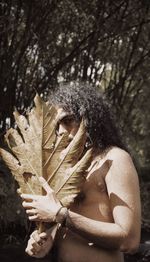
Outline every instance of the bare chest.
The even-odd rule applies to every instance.
[[[83,215],[96,220],[105,221],[110,221],[112,220],[112,216],[111,211],[109,198],[107,190],[107,186],[105,180],[105,176],[106,176],[109,169],[108,161],[100,161],[97,163],[93,163],[89,169],[89,172],[87,176],[86,181],[83,187],[81,198],[78,203],[74,205],[73,210]]]
[[[88,174],[86,178],[86,181],[83,187],[83,191],[86,197],[89,197],[87,196],[92,194],[90,193],[98,194],[98,195],[107,193],[107,187],[105,181],[105,177],[107,173],[108,169],[107,161],[103,163],[96,162],[92,164],[90,168]]]

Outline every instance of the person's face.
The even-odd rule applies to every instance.
[[[58,123],[57,134],[59,136],[63,135],[66,132],[70,133],[69,134],[69,138],[72,139],[73,139],[73,138],[77,132],[79,127],[79,123],[77,122],[72,114],[68,112],[63,109],[58,107],[57,112],[58,110],[59,115],[59,119]]]

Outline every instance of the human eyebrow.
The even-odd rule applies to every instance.
[[[63,122],[75,120],[75,118],[73,114],[67,114],[58,120],[60,121],[58,122]]]

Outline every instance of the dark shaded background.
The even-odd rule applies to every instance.
[[[142,232],[141,245],[138,253],[133,256],[126,256],[127,261],[149,261],[149,244],[144,243],[150,239],[150,214],[149,210],[150,202],[150,181],[149,177],[150,165],[150,146],[149,141],[150,127],[150,120],[149,116],[150,106],[149,100],[150,94],[149,84],[150,80],[150,0],[144,0],[104,0],[73,0],[47,0],[39,1],[8,0],[0,2],[0,146],[5,147],[4,136],[6,129],[14,125],[13,111],[15,106],[23,114],[31,107],[36,90],[46,98],[49,89],[53,89],[59,82],[78,81],[85,81],[98,86],[112,103],[119,123],[122,127],[127,144],[135,161],[139,176],[142,202]],[[21,207],[20,200],[16,193],[17,185],[1,159],[0,162],[0,242],[2,248],[0,254],[11,260],[13,255],[21,254],[31,228]],[[13,261],[18,261],[16,256]]]

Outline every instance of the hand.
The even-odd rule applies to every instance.
[[[28,242],[26,250],[25,250],[27,254],[33,257],[40,258],[46,256],[52,247],[55,235],[57,230],[57,226],[56,225],[44,232],[40,233],[36,230],[32,233]]]
[[[46,195],[42,196],[43,195],[22,194],[21,195],[22,199],[24,199],[23,203],[22,204],[23,206],[26,210],[27,215],[29,216],[29,220],[33,221],[50,222],[55,221],[55,218],[56,214],[60,208],[61,206],[60,202],[59,201],[56,197],[54,192],[43,177],[40,177],[39,179],[42,185],[42,186],[46,192]]]

